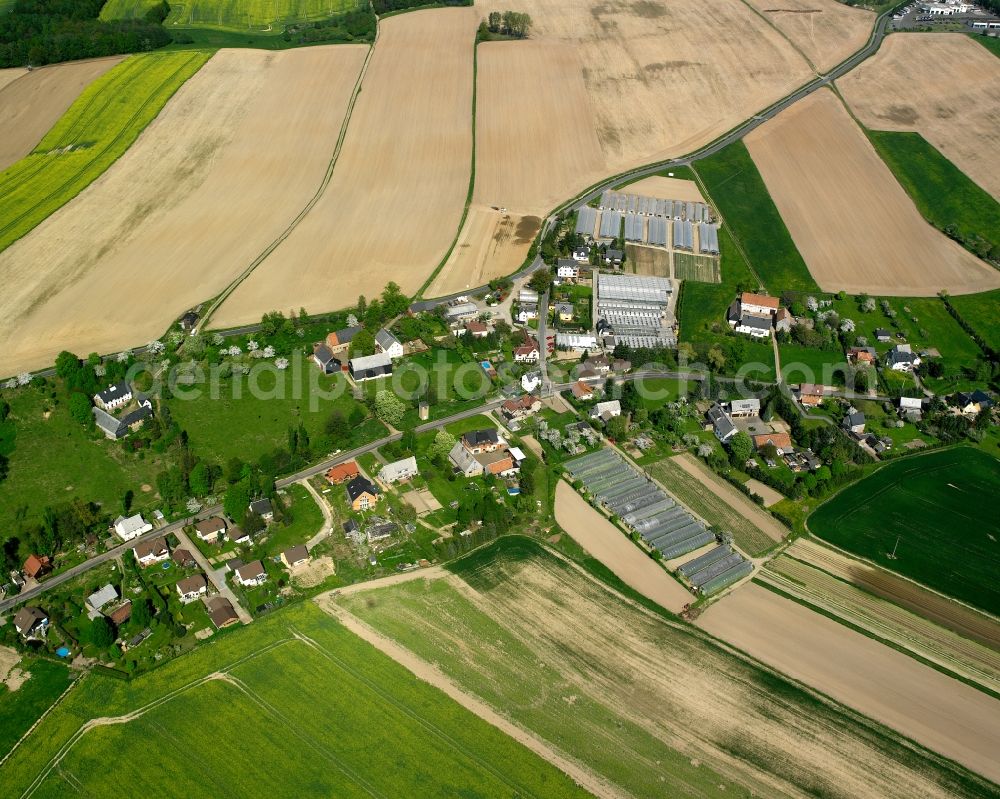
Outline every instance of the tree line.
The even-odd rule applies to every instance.
[[[526,38],[529,34],[532,24],[532,18],[526,13],[507,10],[502,12],[498,11],[493,11],[489,13],[488,17],[480,27],[481,33],[485,25],[485,31],[494,36],[505,36],[513,38]]]

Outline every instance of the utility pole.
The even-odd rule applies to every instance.
[[[888,554],[890,559],[895,560],[896,558],[896,553],[900,537],[901,536],[897,535],[897,539],[894,546],[892,553]]]

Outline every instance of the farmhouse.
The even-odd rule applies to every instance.
[[[610,419],[621,415],[622,411],[620,401],[618,400],[610,400],[596,403],[590,410],[590,418],[595,419],[599,419],[606,424]]]
[[[842,420],[842,427],[847,431],[859,435],[864,432],[866,424],[866,418],[863,413],[853,408],[852,407]]]
[[[127,599],[106,616],[116,627],[120,627],[130,619],[132,610],[132,604],[131,600]]]
[[[384,328],[378,331],[375,336],[375,341],[376,351],[386,355],[391,359],[401,358],[404,354],[404,349],[403,345],[394,334]]]
[[[356,334],[363,329],[359,326],[356,326],[329,333],[324,342],[330,353],[334,356],[339,356],[348,351],[352,340]]]
[[[32,553],[25,561],[22,570],[26,577],[37,580],[51,569],[51,563],[48,556],[39,556]]]
[[[372,379],[392,374],[392,360],[388,355],[382,353],[350,359],[349,364],[350,376],[356,381],[360,381]]]
[[[709,423],[716,437],[720,442],[724,443],[734,436],[738,431],[731,419],[722,406],[718,404],[714,404],[709,409],[706,414]]]
[[[987,393],[979,389],[977,389],[972,392],[967,393],[963,392],[956,393],[949,398],[949,402],[959,410],[963,415],[970,416],[976,416],[982,411],[993,407],[994,403],[992,399]]]
[[[170,557],[170,551],[164,536],[141,542],[134,548],[134,555],[140,566],[144,568],[154,564],[168,560]]]
[[[415,456],[410,456],[406,458],[384,465],[378,474],[379,480],[386,484],[390,484],[410,479],[419,473]]]
[[[462,437],[461,442],[468,451],[475,455],[489,452],[493,452],[503,448],[503,443],[496,429],[491,428],[471,431],[466,432]]]
[[[911,372],[921,361],[920,357],[913,353],[909,344],[898,344],[889,351],[886,356],[886,366],[895,371],[906,372]]]
[[[774,320],[774,326],[776,331],[782,331],[786,332],[790,331],[793,323],[793,318],[790,312],[786,309],[782,307],[775,313]]]
[[[356,461],[350,461],[334,466],[326,472],[325,476],[328,482],[334,485],[339,485],[345,482],[353,479],[359,475],[359,469]]]
[[[105,411],[109,412],[126,405],[133,400],[133,393],[129,384],[125,381],[113,384],[102,391],[97,393],[93,398],[94,404],[99,408]]]
[[[309,554],[305,545],[297,545],[283,551],[280,556],[283,564],[288,568],[293,568],[309,561]]]
[[[496,476],[511,476],[517,472],[517,468],[511,455],[508,451],[500,451],[479,456],[476,458],[481,464],[486,473]]]
[[[204,574],[197,574],[180,580],[175,586],[181,602],[185,604],[189,603],[207,594],[207,582]]]
[[[875,363],[876,359],[876,352],[874,348],[870,347],[850,347],[847,352],[848,360],[853,364],[859,365],[864,364],[870,365]]]
[[[249,512],[257,514],[266,524],[273,520],[273,508],[271,502],[268,498],[263,498],[252,501],[248,508]]]
[[[113,524],[114,531],[122,541],[129,541],[153,529],[152,524],[146,522],[140,513],[126,518],[122,516],[117,517]]]
[[[25,606],[16,613],[13,621],[15,629],[23,638],[27,639],[39,636],[44,636],[48,626],[48,616],[42,609],[35,606]]]
[[[759,451],[772,444],[780,455],[789,454],[794,453],[794,448],[789,434],[784,432],[759,434],[752,437],[755,448]]]
[[[727,312],[727,321],[734,331],[757,338],[764,338],[770,336],[781,309],[778,298],[747,292],[743,292],[730,306]],[[781,314],[782,329],[790,329],[792,319],[786,314]]]
[[[747,399],[736,399],[728,403],[728,413],[731,418],[746,418],[759,416],[761,408],[761,404],[759,398],[751,398]]]
[[[118,600],[118,592],[112,584],[107,584],[87,597],[86,604],[91,610],[90,614],[92,619],[107,605]]]
[[[517,399],[506,400],[501,407],[501,412],[504,417],[509,420],[521,420],[537,412],[541,409],[541,402],[539,398],[531,394],[526,394]]]
[[[243,587],[250,587],[262,585],[267,579],[266,572],[261,561],[257,560],[236,569],[236,579]]]
[[[624,257],[624,251],[614,248],[610,248],[605,251],[605,264],[610,266],[621,267]]]
[[[374,507],[380,499],[380,495],[378,490],[368,479],[363,476],[359,475],[348,483],[346,489],[353,510],[358,511],[368,510]]]
[[[673,333],[673,318],[670,309],[673,288],[670,280],[658,277],[618,274],[597,274],[595,302],[598,330],[602,329],[600,320],[615,331],[615,342],[638,348],[647,347],[676,346],[676,338]]]
[[[225,520],[220,517],[211,517],[211,518],[196,522],[194,526],[196,535],[199,539],[208,543],[214,543],[218,541],[221,534],[225,532],[227,526]]]
[[[109,439],[119,439],[139,429],[145,420],[153,415],[152,401],[148,398],[141,395],[138,399],[138,407],[132,410],[119,419],[99,407],[92,407],[95,424],[105,435]]]
[[[224,597],[219,596],[210,598],[206,602],[209,616],[216,628],[221,629],[236,623],[240,621],[230,601]]]
[[[332,374],[341,371],[342,363],[340,359],[326,343],[314,344],[313,360],[324,374]]]
[[[514,349],[514,361],[521,363],[537,363],[540,357],[538,347],[533,345],[523,345]]]
[[[777,313],[780,307],[779,298],[748,292],[743,292],[740,296],[739,301],[741,314],[756,314],[764,316],[772,316]]]
[[[483,474],[484,468],[469,449],[464,446],[462,442],[456,442],[449,453],[449,459],[456,471],[466,478],[477,476]]]

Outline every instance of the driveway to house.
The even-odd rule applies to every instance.
[[[308,540],[306,545],[308,550],[310,551],[323,540],[331,535],[333,527],[332,513],[329,505],[321,495],[317,492],[308,479],[299,481],[311,495],[319,507],[324,517],[324,524],[320,531],[314,536]]]
[[[193,543],[183,529],[178,529],[173,532],[179,542],[180,546],[188,550],[206,576],[216,588],[220,595],[229,600],[242,623],[249,624],[253,619],[249,612],[243,608],[236,596],[226,581],[226,572],[224,568],[214,569],[207,559]]]

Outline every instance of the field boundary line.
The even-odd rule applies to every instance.
[[[70,684],[18,740],[6,754],[0,760],[0,769],[21,745],[56,707],[60,704],[70,691],[83,681],[88,675],[83,675],[82,677],[72,680]]]
[[[816,77],[822,76],[818,68],[809,57],[789,36],[789,35],[763,13],[753,6],[746,0],[739,0],[766,24],[778,33],[805,61]],[[877,22],[876,16],[875,22]]]

